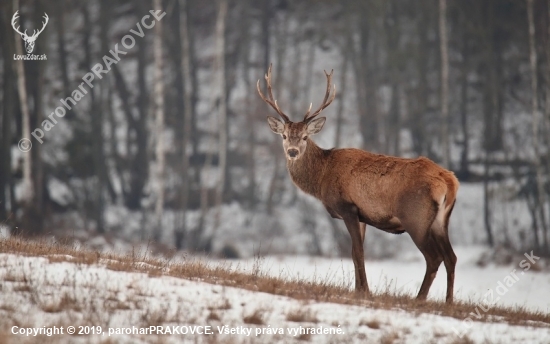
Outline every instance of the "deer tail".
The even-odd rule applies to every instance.
[[[447,185],[447,190],[445,204],[445,211],[448,212],[453,206],[456,200],[456,197],[459,185],[459,182],[454,173],[450,171],[446,171],[446,172],[443,176]]]

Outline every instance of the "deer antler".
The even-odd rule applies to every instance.
[[[272,65],[270,64],[267,74],[265,75],[265,79],[267,84],[268,92],[269,99],[265,97],[261,90],[260,85],[260,80],[258,80],[257,85],[257,90],[261,98],[267,103],[282,117],[285,122],[290,122],[290,121],[289,117],[282,112],[273,96],[272,92],[271,77],[271,73]]]
[[[17,19],[19,18],[18,11],[16,11],[13,16],[11,22],[12,26],[16,32],[20,34],[22,37],[26,37],[28,39],[32,39],[36,37],[44,30],[46,26],[49,21],[49,17],[45,12],[43,17],[46,21],[42,22],[43,26],[39,31],[33,30],[33,35],[29,37],[26,33],[27,29],[23,32],[19,31],[20,26],[16,26]]]
[[[33,32],[33,35],[31,37],[33,38],[38,36],[45,28],[49,20],[49,18],[47,14],[45,12],[43,17],[45,20],[45,22],[42,22],[43,26],[37,33],[35,29]]]
[[[330,74],[325,71],[324,72],[326,76],[327,80],[327,84],[325,96],[321,105],[316,111],[310,114],[311,108],[312,108],[312,104],[311,103],[307,112],[304,117],[304,122],[308,122],[315,117],[320,113],[327,107],[329,106],[334,99],[336,95],[336,88],[334,84],[332,95],[329,100],[329,98],[331,91],[331,82],[333,71],[332,69],[330,73]]]
[[[18,17],[19,19],[18,12],[17,10],[13,15],[11,23],[14,30],[22,36],[27,36],[26,33],[26,29],[24,33],[18,30],[20,26],[15,27]]]

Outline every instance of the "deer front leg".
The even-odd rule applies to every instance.
[[[352,257],[355,269],[355,288],[357,292],[364,292],[368,296],[370,295],[366,275],[364,259],[363,241],[364,235],[364,227],[360,223],[357,215],[345,214],[342,217],[350,234],[352,242]]]
[[[364,244],[366,229],[366,224],[362,222],[360,222],[360,226],[361,242],[363,246]]]

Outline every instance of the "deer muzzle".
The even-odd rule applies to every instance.
[[[287,153],[290,158],[294,158],[298,156],[299,152],[299,150],[297,149],[292,148],[287,150]]]

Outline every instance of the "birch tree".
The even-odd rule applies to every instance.
[[[18,59],[14,62],[17,78],[17,86],[22,117],[22,138],[30,140],[31,134],[30,112],[29,111],[27,89],[26,91],[25,69],[23,60]],[[23,154],[23,197],[22,199],[26,207],[30,206],[33,198],[34,192],[33,182],[31,174],[32,168],[32,155],[29,151]],[[23,55],[23,50],[21,44],[21,38],[17,32],[14,32],[15,44],[15,52],[19,55]],[[13,8],[16,9],[20,8],[18,0],[13,0]]]
[[[546,139],[545,143],[547,148],[546,156],[546,165],[547,171],[550,171],[550,149],[547,149],[550,145],[550,39],[546,39],[546,55],[547,59],[546,78],[546,88],[545,115],[544,113],[545,131],[544,136]],[[547,0],[547,15],[549,19],[550,17],[550,0]],[[547,37],[550,37],[550,20],[547,23]],[[548,213],[550,216],[550,203],[548,203]],[[547,247],[547,254],[550,254],[550,247]],[[550,230],[550,227],[545,230]]]
[[[155,33],[153,42],[155,71],[154,78],[154,103],[155,129],[156,143],[155,147],[156,167],[155,181],[156,185],[156,195],[155,210],[156,228],[154,234],[154,240],[159,241],[162,234],[162,220],[164,205],[164,182],[165,166],[164,143],[164,96],[163,63],[163,57],[162,34],[163,30],[161,21],[156,21],[154,29]],[[162,9],[162,4],[161,0],[154,0],[153,4],[155,9]]]
[[[190,50],[190,43],[188,25],[189,25],[188,16],[188,7],[187,0],[179,0],[180,13],[179,12],[181,45],[182,49],[181,57],[181,69],[183,80],[183,102],[184,114],[183,127],[182,150],[182,176],[181,199],[182,220],[181,229],[174,233],[175,237],[176,248],[182,248],[184,237],[187,231],[186,224],[186,219],[190,180],[189,173],[189,158],[187,153],[191,132],[191,123],[193,107],[192,106],[192,90]]]
[[[533,0],[527,0],[527,9],[529,32],[529,56],[531,75],[531,90],[532,96],[531,103],[532,117],[533,163],[535,170],[536,186],[537,188],[536,193],[538,197],[537,202],[538,203],[537,207],[542,227],[543,235],[542,235],[544,250],[548,253],[548,246],[547,225],[544,206],[545,202],[545,192],[543,182],[543,175],[542,165],[540,160],[539,137],[539,120],[538,107],[537,56],[535,30]]]
[[[15,101],[15,86],[13,82],[15,78],[13,66],[14,42],[10,24],[8,19],[0,15],[0,24],[2,28],[0,35],[3,60],[3,88],[2,115],[0,118],[0,126],[2,130],[0,133],[0,217],[2,221],[9,218],[11,213],[15,212],[15,200],[12,196],[13,194],[12,161],[11,146],[12,148],[12,124],[15,119],[14,113]],[[7,13],[13,13],[11,6],[13,4],[8,2],[4,4]]]
[[[226,90],[225,67],[225,33],[227,9],[227,0],[219,0],[218,7],[218,13],[216,23],[216,63],[215,72],[217,76],[217,87],[219,91],[218,100],[218,130],[219,142],[218,146],[219,156],[219,162],[218,166],[219,172],[219,177],[216,195],[216,208],[217,206],[214,228],[216,230],[220,223],[221,209],[225,184],[227,152],[227,107]]]

